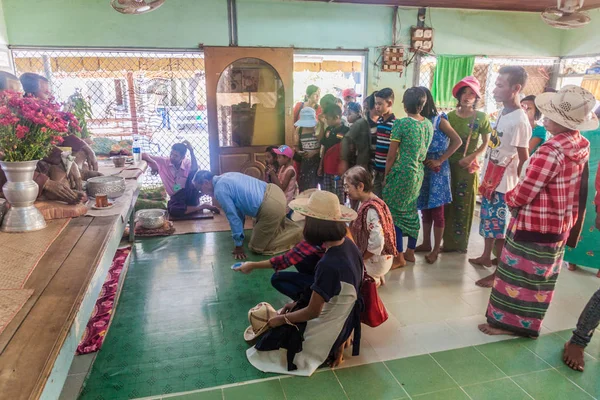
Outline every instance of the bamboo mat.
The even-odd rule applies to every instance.
[[[201,219],[191,220],[173,221],[173,225],[175,228],[174,234],[178,235],[179,234],[204,233],[230,231],[230,226],[226,217],[222,214],[213,216],[215,217],[211,219]],[[244,229],[252,229],[252,219],[247,216],[245,223]]]
[[[0,334],[19,311],[32,294],[34,289],[11,289],[9,290],[0,290]]]
[[[0,280],[0,290],[5,289],[22,289],[26,281],[37,265],[44,254],[61,233],[70,221],[70,219],[60,219],[58,220],[48,221],[45,229],[39,231],[24,233],[0,233]]]

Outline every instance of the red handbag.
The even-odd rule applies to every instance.
[[[362,323],[371,327],[376,327],[380,325],[388,319],[388,314],[386,309],[378,294],[375,280],[365,272],[360,291],[363,298],[364,305],[364,309],[361,313],[360,318]]]
[[[479,187],[479,194],[484,197],[491,201],[494,193],[501,182],[505,173],[507,166],[500,166],[495,164],[489,159],[485,173],[480,186]]]

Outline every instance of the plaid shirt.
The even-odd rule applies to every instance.
[[[505,201],[509,207],[518,209],[518,214],[515,221],[517,231],[525,231],[558,236],[565,239],[578,218],[579,207],[579,194],[583,169],[589,158],[589,142],[577,131],[569,131],[555,136],[539,148],[531,158],[525,174],[514,189],[506,193]],[[574,152],[578,159],[574,160],[566,155]]]
[[[276,272],[290,267],[299,263],[306,258],[312,255],[318,255],[320,259],[324,254],[324,249],[318,246],[314,246],[303,240],[286,253],[279,256],[274,257],[269,260]]]

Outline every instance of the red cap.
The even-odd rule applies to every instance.
[[[356,93],[355,89],[351,88],[347,88],[342,91],[342,98],[344,99],[347,97],[353,97],[355,98],[360,97],[363,95]]]
[[[467,76],[455,85],[452,91],[453,97],[457,98],[458,91],[465,87],[470,87],[476,94],[480,98],[482,98],[481,91],[480,83],[476,77],[472,76]]]

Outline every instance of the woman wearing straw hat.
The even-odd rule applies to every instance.
[[[598,120],[592,112],[595,105],[595,97],[582,87],[567,85],[557,93],[544,93],[536,98],[536,105],[545,116],[544,125],[552,138],[539,147],[531,158],[523,176],[515,187],[506,193],[506,203],[513,213],[504,247],[500,257],[487,310],[487,323],[479,326],[480,331],[489,335],[519,335],[529,337],[538,337],[545,314],[552,299],[559,272],[561,267],[566,243],[576,243],[579,233],[574,227],[578,226],[585,209],[581,209],[580,199],[586,190],[586,179],[581,177],[588,173],[589,141],[581,135],[580,130],[592,130],[598,128]]]
[[[357,302],[364,269],[360,252],[353,242],[345,238],[347,228],[346,223],[355,219],[358,215],[351,209],[340,205],[337,196],[327,191],[317,191],[308,199],[296,199],[289,204],[292,209],[306,217],[304,236],[309,243],[325,247],[327,251],[316,267],[314,282],[311,287],[310,298],[304,297],[298,301],[288,304],[275,316],[269,319],[268,326],[273,329],[285,325],[296,326],[301,332],[304,328],[302,349],[290,358],[286,350],[273,345],[268,336],[260,339],[256,346],[247,350],[247,357],[251,364],[261,371],[305,376],[309,376],[328,359],[332,366],[337,366],[342,360],[342,352],[351,334],[355,330],[354,345],[358,346],[360,339],[360,311]]]

